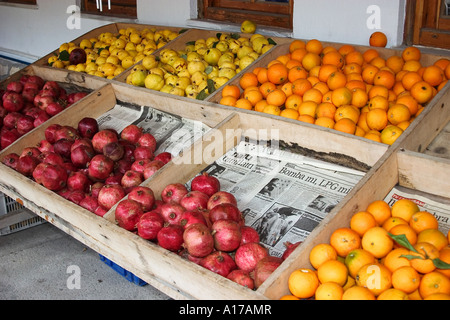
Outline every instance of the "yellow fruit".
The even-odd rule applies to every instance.
[[[241,27],[241,32],[244,33],[251,33],[251,34],[255,33],[256,29],[256,24],[253,22],[249,20],[246,20],[242,22]]]

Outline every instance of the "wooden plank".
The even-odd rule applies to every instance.
[[[398,154],[399,180],[400,185],[408,188],[425,192],[444,197],[450,197],[450,180],[444,177],[449,176],[450,172],[450,159],[446,159],[438,158],[421,153],[417,153],[406,150],[402,150]]]
[[[394,153],[387,153],[380,159],[370,172],[365,175],[352,190],[324,219],[295,250],[284,262],[281,266],[274,271],[271,275],[257,290],[271,299],[278,299],[285,294],[289,294],[288,281],[289,275],[295,270],[302,267],[312,268],[309,261],[309,253],[314,246],[320,243],[329,243],[329,237],[334,230],[341,227],[347,227],[353,214],[366,208],[370,202],[376,199],[383,199],[398,181],[397,159]]]
[[[448,122],[446,126],[442,129],[436,137],[427,147],[424,152],[426,154],[436,157],[441,157],[443,158],[450,159],[450,122]]]

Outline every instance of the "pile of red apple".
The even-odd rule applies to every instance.
[[[168,184],[161,193],[160,200],[156,198],[151,188],[142,186],[133,190],[127,197],[119,202],[115,210],[115,218],[119,226],[125,229],[136,233],[141,237],[154,243],[235,282],[251,289],[258,288],[295,248],[290,244],[282,258],[271,256],[266,248],[261,244],[258,232],[250,226],[246,226],[242,213],[238,208],[236,199],[233,194],[220,190],[220,183],[218,179],[203,172],[192,180],[190,190],[184,184],[178,183]]]
[[[52,124],[45,129],[45,137],[38,145],[25,148],[20,154],[14,153],[8,153],[1,162],[67,199],[98,215],[102,216],[136,187],[167,163],[171,158],[171,154],[165,152],[155,155],[156,143],[154,136],[136,125],[130,124],[119,133],[112,129],[104,129],[100,130],[96,118],[85,117],[79,121],[76,127],[66,125]]]
[[[0,148],[4,149],[19,138],[74,103],[87,95],[87,93],[82,91],[69,93],[55,81],[46,81],[40,77],[35,75],[23,75],[19,80],[10,82],[6,85],[6,89],[0,92],[1,99],[0,100]]]

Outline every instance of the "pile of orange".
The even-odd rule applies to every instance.
[[[281,300],[294,299],[338,300],[450,300],[450,230],[446,236],[438,227],[438,219],[427,211],[421,211],[414,201],[407,199],[397,200],[391,207],[383,200],[372,201],[365,211],[358,212],[353,215],[348,226],[335,229],[332,233],[328,243],[321,243],[314,246],[308,255],[311,267],[299,268],[291,273],[288,280],[290,294],[283,296]],[[435,264],[436,260],[443,264]]]
[[[406,47],[400,55],[384,57],[376,47],[383,46],[383,38],[374,37],[373,43],[378,43],[363,52],[358,51],[354,46],[345,44],[337,48],[325,45],[317,39],[306,41],[296,39],[290,43],[288,52],[277,57],[264,66],[258,66],[242,75],[238,83],[230,84],[224,87],[220,103],[239,108],[267,113],[322,126],[391,145],[420,113],[426,105],[446,83],[450,75],[450,59],[443,58],[428,66],[423,66],[421,62],[421,51],[415,47]]]

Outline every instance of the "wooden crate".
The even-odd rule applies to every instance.
[[[333,217],[325,219],[308,237],[263,284],[258,290],[264,295],[272,299],[278,299],[286,294],[290,294],[288,286],[289,275],[298,268],[312,268],[309,259],[309,254],[313,247],[320,243],[329,243],[330,236],[335,229],[342,227],[348,227],[353,214],[359,211],[364,211],[372,201],[384,199],[394,187],[406,188],[408,192],[422,195],[439,203],[450,204],[450,181],[443,179],[436,179],[436,177],[450,176],[450,161],[444,161],[418,153],[399,148],[394,152],[387,152],[371,170],[348,195],[347,201],[340,203],[335,209],[339,212]]]
[[[82,39],[89,38],[95,38],[104,33],[109,32],[115,35],[117,35],[121,29],[125,29],[129,27],[133,27],[140,31],[146,28],[154,28],[157,30],[169,30],[177,32],[181,32],[180,36],[184,34],[185,29],[178,27],[155,25],[142,24],[126,23],[112,23],[99,27],[95,28],[79,37],[66,42],[72,42],[78,45]],[[33,64],[38,66],[48,68],[53,68],[48,65],[48,59],[53,56],[58,55],[59,47],[43,57],[34,62]],[[81,72],[74,72],[76,71],[65,70],[69,74],[73,73],[76,74]],[[96,77],[83,73],[81,73],[87,77]]]
[[[258,129],[279,129],[279,139],[283,146],[296,152],[320,159],[333,162],[364,171],[369,171],[387,151],[386,146],[368,141],[341,136],[316,128],[304,126],[296,127],[288,120],[251,113],[235,113],[233,108],[218,108],[215,104],[209,103],[199,104],[194,101],[188,102],[181,99],[173,99],[171,95],[144,93],[142,88],[127,88],[118,84],[109,84],[93,92],[90,99],[86,99],[79,103],[77,109],[66,110],[48,123],[62,123],[73,125],[84,115],[95,117],[110,109],[118,101],[126,101],[139,105],[143,104],[190,118],[204,121],[215,129],[207,133],[202,141],[198,141],[192,146],[190,151],[180,155],[187,160],[194,154],[204,154],[202,151],[212,147],[219,152],[198,162],[184,161],[180,165],[170,161],[168,166],[143,183],[152,188],[157,195],[166,184],[174,181],[186,182],[201,171],[206,165],[219,157],[242,136],[258,140]],[[177,299],[266,299],[270,297],[260,290],[252,291],[180,257],[117,226],[111,210],[103,219],[66,200],[7,167],[0,165],[0,190],[56,226],[155,287]],[[26,146],[32,145],[39,140],[39,133],[14,144],[0,153],[0,160],[8,153],[20,150]],[[218,131],[224,133],[228,130],[234,130],[236,134],[223,141],[211,138]],[[331,220],[336,211],[328,214]],[[362,148],[368,152],[361,153]]]
[[[238,33],[232,33],[224,31],[211,30],[199,29],[191,29],[182,36],[183,37],[178,37],[166,45],[162,48],[154,52],[154,55],[159,56],[162,50],[171,49],[177,51],[184,51],[188,43],[193,42],[197,40],[202,39],[206,40],[210,37],[220,37],[221,34],[234,34],[243,37],[249,38],[252,36],[248,34]],[[126,82],[126,80],[131,71],[132,68],[129,68],[113,80],[116,80],[122,82]],[[266,37],[272,39],[277,45],[285,43],[289,41],[288,38],[276,37]],[[259,57],[253,64],[260,59]],[[260,57],[265,55],[265,54],[261,55]],[[139,62],[138,65],[143,62]]]

